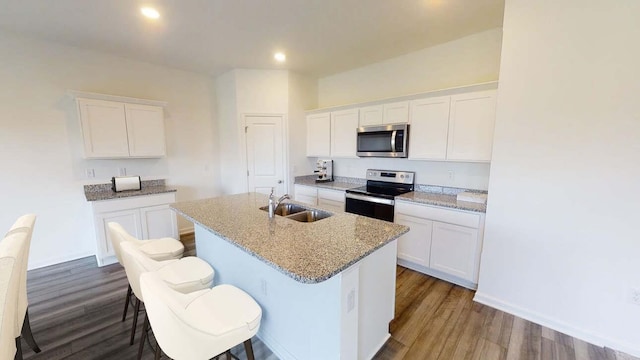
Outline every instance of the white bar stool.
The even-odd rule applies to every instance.
[[[16,359],[22,359],[22,354],[21,339],[23,336],[31,349],[36,353],[42,352],[35,340],[31,331],[28,309],[27,286],[27,274],[29,251],[36,218],[35,214],[27,214],[18,218],[6,235],[7,238],[16,233],[24,233],[23,239],[24,243],[24,251],[21,252],[21,258],[16,260],[19,272],[19,285],[17,297],[16,321],[14,331],[17,355]]]
[[[233,347],[243,342],[248,360],[254,360],[251,338],[258,332],[261,321],[262,310],[252,297],[243,291],[231,285],[220,285],[210,289],[187,294],[183,294],[172,289],[163,281],[159,273],[149,272],[142,275],[140,280],[142,293],[145,298],[146,313],[145,326],[149,321],[158,344],[156,351],[156,360],[160,355],[160,349],[171,358],[178,360],[190,360],[209,359],[229,351]],[[140,359],[142,344],[137,358]]]
[[[193,256],[170,260],[161,261],[157,261],[150,258],[140,250],[138,246],[129,242],[122,242],[120,245],[121,253],[127,278],[135,296],[135,308],[130,340],[130,345],[134,344],[135,333],[140,305],[144,301],[140,287],[140,276],[144,273],[152,271],[157,273],[164,283],[177,291],[185,293],[211,288],[215,274],[214,270],[208,263],[203,260]]]
[[[112,245],[119,263],[124,266],[120,250],[120,243],[127,242],[137,245],[141,251],[151,258],[160,261],[164,260],[177,259],[183,257],[184,246],[180,241],[172,238],[163,238],[144,240],[139,240],[128,233],[119,223],[113,222],[107,224]],[[132,293],[130,284],[127,290],[124,309],[121,322],[125,321]]]

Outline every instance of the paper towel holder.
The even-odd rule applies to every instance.
[[[112,189],[114,192],[131,191],[141,190],[141,176],[119,176],[117,177],[112,177],[111,181],[112,183]]]

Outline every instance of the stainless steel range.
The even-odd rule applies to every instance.
[[[415,173],[402,171],[384,170],[369,169],[366,176],[367,182],[366,186],[346,190],[346,212],[347,212],[393,222],[394,216],[395,196],[403,194],[414,190],[414,183]]]

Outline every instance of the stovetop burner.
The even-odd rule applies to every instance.
[[[367,185],[352,189],[347,190],[348,193],[354,193],[377,197],[391,199],[397,196],[414,190],[414,173],[410,172],[389,171],[381,170],[375,170],[371,169],[367,171]]]

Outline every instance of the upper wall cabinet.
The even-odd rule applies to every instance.
[[[359,126],[379,125],[384,124],[401,123],[405,123],[409,122],[409,101],[400,101],[402,102],[387,103],[387,104],[364,107],[359,109],[360,114],[359,117]]]
[[[382,124],[383,120],[383,105],[375,105],[373,106],[363,107],[359,109],[359,126],[366,126],[377,125]]]
[[[357,131],[359,119],[359,114],[358,109],[351,109],[335,112],[331,112],[331,157],[356,158],[357,138]]]
[[[383,120],[383,124],[401,123],[405,123],[409,122],[409,101],[402,101],[400,102],[389,103],[383,105],[384,113]]]
[[[447,144],[449,120],[450,102],[450,96],[445,96],[415,100],[411,102],[411,124],[409,142],[409,153],[408,155],[410,160],[445,160],[447,153]]]
[[[329,157],[331,154],[330,146],[331,142],[331,118],[330,113],[322,113],[320,114],[310,115],[306,117],[307,125],[307,151],[306,155],[309,157]]]
[[[497,90],[489,90],[448,96],[420,99],[411,101],[411,126],[409,142],[409,160],[441,160],[482,162],[491,160],[491,154],[495,119],[496,99]]]
[[[451,160],[470,161],[490,161],[492,152],[493,137],[495,122],[497,90],[484,91],[451,96],[450,118],[449,123],[447,153],[447,159]]]
[[[83,135],[85,158],[148,158],[161,157],[166,156],[163,107],[104,100],[81,98],[77,99]]]

